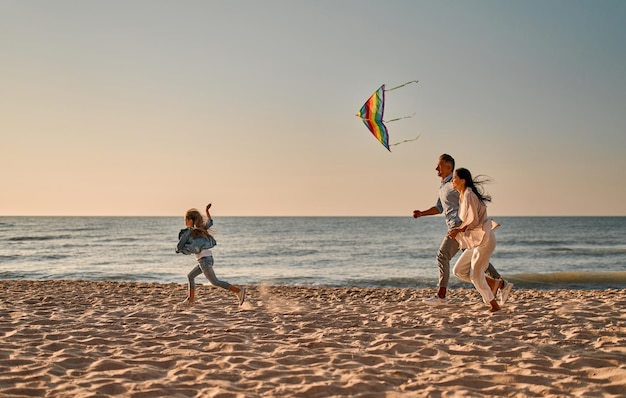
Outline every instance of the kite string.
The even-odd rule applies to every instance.
[[[414,81],[410,81],[399,86],[394,87],[389,89],[385,89],[385,91],[390,91],[406,86],[406,85],[414,83],[418,83],[418,80],[412,80]]]

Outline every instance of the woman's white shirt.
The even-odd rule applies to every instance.
[[[493,229],[491,220],[487,220],[487,208],[480,200],[471,188],[467,188],[461,196],[459,210],[459,218],[463,221],[459,228],[467,226],[466,230],[457,234],[456,238],[460,245],[460,249],[471,249],[480,246],[484,238],[485,234]]]

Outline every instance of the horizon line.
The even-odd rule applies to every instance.
[[[230,217],[234,218],[238,217],[257,218],[332,218],[364,218],[368,217],[373,218],[414,218],[410,215],[220,215],[215,217]],[[180,215],[118,215],[113,214],[109,215],[93,215],[85,214],[81,215],[45,214],[20,214],[18,215],[0,215],[0,218],[19,217],[62,217],[66,218],[75,217],[88,217],[97,218],[114,217],[118,218],[125,217],[143,218],[154,217],[166,218],[175,217],[183,217]],[[626,217],[626,214],[618,215],[604,215],[600,214],[582,215],[566,215],[496,215],[490,216],[487,218],[508,217],[583,217]],[[429,216],[425,216],[420,218],[444,216],[440,214]]]

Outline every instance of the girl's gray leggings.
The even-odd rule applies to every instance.
[[[219,280],[216,276],[214,272],[213,267],[214,261],[212,256],[210,257],[203,257],[198,260],[198,265],[188,274],[189,286],[189,290],[195,290],[195,278],[203,273],[212,285],[216,286],[221,287],[227,290],[230,289],[231,284],[227,282]]]

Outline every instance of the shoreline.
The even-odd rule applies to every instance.
[[[186,297],[186,285],[179,283],[0,280],[0,395],[4,397],[39,396],[139,397],[144,396],[217,396],[248,397],[261,396],[322,397],[337,396],[386,397],[407,396],[622,396],[626,379],[626,289],[591,290],[577,289],[517,289],[502,311],[486,315],[487,307],[473,287],[453,289],[448,307],[428,307],[420,301],[432,295],[435,289],[248,286],[247,302],[239,308],[234,295],[204,283],[198,284],[195,307],[182,308],[177,305]]]
[[[586,271],[576,272],[568,271],[536,274],[530,273],[513,273],[504,275],[504,279],[514,284],[516,290],[558,291],[563,290],[582,291],[609,290],[626,290],[626,271],[602,271],[598,272]],[[228,278],[233,284],[254,287],[271,287],[317,289],[394,289],[412,291],[430,290],[434,291],[438,281],[434,278],[388,278],[380,283],[365,282],[357,280],[325,284],[319,280],[316,285],[300,283],[295,276],[291,282],[283,278],[275,284],[272,280],[252,280],[238,281]],[[24,278],[22,274],[7,272],[4,274],[0,273],[0,281],[25,282],[48,282],[103,283],[173,285],[179,284],[186,287],[186,278],[179,275],[176,281],[158,278],[137,280],[117,278],[112,274],[113,279],[77,278],[59,276],[52,278],[45,277],[30,279]],[[471,284],[461,281],[457,278],[451,278],[448,288],[449,292],[473,288]],[[207,283],[206,279],[198,278],[195,283]]]

